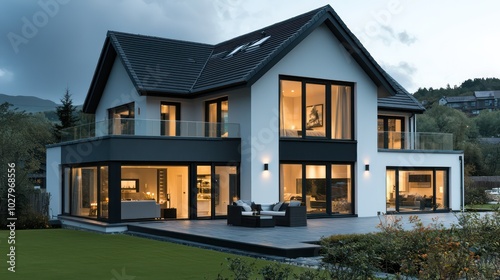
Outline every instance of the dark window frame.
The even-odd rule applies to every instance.
[[[209,125],[210,105],[212,104],[216,104],[216,114],[217,118],[216,123],[218,124],[216,130],[216,137],[221,137],[222,133],[222,128],[220,124],[222,123],[222,102],[227,101],[229,107],[228,96],[224,96],[216,99],[209,100],[205,102],[205,122],[207,123],[206,136],[209,136]]]
[[[351,141],[355,140],[355,93],[354,95],[355,87],[355,83],[343,81],[312,78],[283,75],[280,75],[278,82],[279,94],[278,101],[280,112],[281,112],[281,95],[282,90],[281,85],[281,81],[288,81],[301,82],[301,102],[302,110],[301,123],[302,127],[298,137],[284,137],[280,135],[280,139],[294,140],[311,139],[315,139],[329,141]],[[331,91],[331,86],[345,86],[350,87],[350,92],[351,108],[350,113],[351,137],[348,139],[332,139],[332,111],[331,104],[332,100]],[[325,95],[324,97],[325,103],[323,108],[325,116],[323,120],[323,126],[325,126],[325,137],[311,136],[307,136],[306,121],[306,84],[317,84],[325,86]],[[279,125],[281,125],[281,121],[279,121]],[[281,118],[281,113],[280,114],[279,118]],[[280,126],[279,131],[282,129]]]
[[[179,102],[161,101],[160,106],[160,134],[164,136],[165,135],[164,126],[162,125],[162,121],[164,121],[163,116],[163,114],[161,112],[161,106],[163,105],[170,106],[174,106],[176,111],[175,117],[176,123],[176,136],[180,135],[180,125],[179,121],[181,120],[181,103]]]
[[[402,124],[401,131],[402,135],[401,140],[401,146],[402,147],[397,150],[401,149],[401,150],[405,149],[405,141],[406,123],[406,118],[403,116],[394,116],[382,115],[378,115],[377,120],[383,120],[383,127],[384,127],[382,132],[384,133],[383,137],[383,147],[377,147],[380,149],[389,149],[388,146],[389,145],[388,132],[398,132],[396,131],[390,131],[388,130],[389,124],[389,120],[400,120]]]

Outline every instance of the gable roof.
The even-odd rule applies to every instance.
[[[322,7],[292,18],[215,45],[206,44],[109,31],[83,107],[84,112],[94,113],[100,100],[114,61],[118,56],[124,66],[138,93],[142,95],[189,97],[231,87],[251,85],[263,75],[282,58],[320,25],[325,23],[332,32],[377,86],[386,89],[391,96],[379,101],[379,105],[393,109],[416,111],[421,112],[425,110],[408,92],[385,72],[376,62],[330,6]]]

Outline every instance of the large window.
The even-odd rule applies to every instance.
[[[337,84],[327,81],[301,81],[284,79],[280,81],[280,136],[292,138],[325,138],[332,139],[349,140],[353,139],[353,102],[352,86]]]
[[[72,175],[71,206],[71,215],[92,217],[93,218],[97,218],[97,185],[98,187],[97,178],[97,167],[87,167],[83,168],[72,168]]]
[[[443,210],[448,208],[448,169],[434,168],[388,168],[386,172],[386,189],[387,211],[390,212],[394,211],[401,212],[426,211]]]
[[[378,148],[383,149],[404,149],[404,145],[405,137],[404,117],[403,117],[378,116]]]
[[[180,119],[180,104],[178,103],[162,102],[160,109],[161,125],[160,123],[161,129],[161,135],[166,136],[175,136],[179,135],[179,125],[177,121],[181,120]]]
[[[109,125],[109,133],[113,135],[122,135],[120,134],[129,135],[134,135],[134,120],[135,116],[134,109],[134,103],[130,103],[109,109],[108,110],[108,119],[110,120]]]
[[[309,214],[353,214],[352,187],[352,164],[280,164],[280,201],[301,200],[305,205]]]
[[[208,122],[207,129],[207,136],[212,137],[228,137],[228,126],[227,128],[228,120],[228,97],[224,97],[215,100],[207,101],[206,104],[206,122]]]
[[[189,218],[189,205],[188,207],[189,193],[188,166],[168,166],[159,165],[157,166],[121,166],[121,200],[127,204],[141,203],[157,204],[163,213],[165,209],[176,209],[176,216],[171,218]],[[154,209],[151,213],[146,214],[153,218],[155,214]]]

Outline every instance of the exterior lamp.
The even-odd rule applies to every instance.
[[[365,171],[369,171],[369,164],[365,164]]]
[[[268,163],[264,163],[264,171],[268,171],[269,169],[269,165],[268,167],[269,164]]]

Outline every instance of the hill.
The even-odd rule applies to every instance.
[[[25,111],[28,113],[33,113],[49,111],[55,111],[57,106],[60,105],[52,101],[32,96],[15,96],[0,94],[0,103],[8,102],[14,106],[10,108],[18,108],[19,111]]]
[[[413,94],[415,98],[421,102],[427,107],[431,106],[444,96],[448,97],[453,96],[472,96],[475,91],[500,90],[500,79],[496,78],[477,78],[473,79],[469,79],[463,82],[459,87],[455,85],[452,89],[449,84],[446,88],[433,89],[431,86],[429,89],[425,88],[420,88]]]

